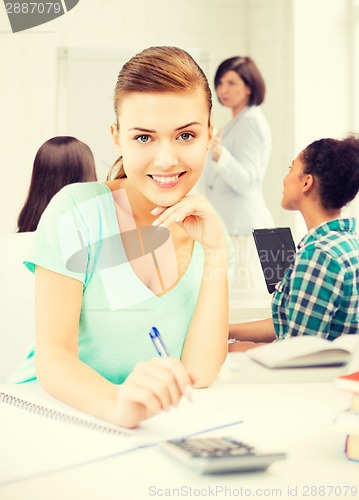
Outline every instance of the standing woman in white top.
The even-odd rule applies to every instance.
[[[265,82],[251,57],[233,57],[221,63],[217,70],[214,82],[218,98],[222,105],[232,110],[232,120],[216,136],[208,156],[205,173],[206,195],[222,217],[231,236],[236,250],[236,269],[233,284],[233,288],[256,288],[263,280],[251,233],[253,228],[273,227],[274,223],[263,196],[263,180],[268,165],[271,149],[271,133],[266,119],[260,107],[265,95]]]

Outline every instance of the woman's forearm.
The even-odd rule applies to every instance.
[[[36,281],[36,353],[35,357],[36,375],[39,382],[50,394],[70,405],[101,418],[108,420],[111,403],[116,396],[117,387],[105,379],[101,375],[79,360],[78,345],[78,328],[82,299],[83,286],[81,282],[37,266],[35,275]]]
[[[210,249],[204,250],[204,268],[202,281],[196,309],[191,322],[182,355],[182,360],[188,372],[197,374],[196,387],[206,387],[215,380],[228,351],[228,273],[229,251],[227,247],[218,249]]]
[[[268,318],[266,319],[243,323],[229,325],[229,338],[233,338],[239,340],[257,342],[271,342],[275,340],[276,336],[275,332],[272,318]]]
[[[46,352],[39,349],[36,355],[36,369],[38,381],[44,388],[47,392],[71,406],[100,418],[111,421],[112,412],[117,399],[118,387],[107,380],[89,366],[79,360],[77,356],[61,348],[54,347],[45,350]]]

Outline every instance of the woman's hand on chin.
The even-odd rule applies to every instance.
[[[170,207],[156,207],[151,213],[158,216],[152,225],[157,226],[168,227],[174,223],[179,224],[187,233],[192,238],[200,242],[205,249],[216,250],[227,248],[227,240],[222,221],[213,207],[206,198],[198,195],[189,195],[184,197],[174,205]]]

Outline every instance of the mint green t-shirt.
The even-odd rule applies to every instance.
[[[157,357],[148,333],[151,327],[156,326],[161,333],[172,356],[180,359],[188,329],[197,303],[203,273],[204,259],[202,246],[198,242],[194,243],[191,259],[185,273],[177,284],[162,296],[155,295],[137,276],[126,257],[117,220],[113,194],[105,183],[97,182],[73,184],[65,187],[51,200],[40,221],[31,250],[25,264],[33,273],[36,265],[83,282],[83,296],[79,327],[79,358],[113,383],[122,383],[138,361]],[[35,348],[11,376],[10,382],[21,383],[36,380],[34,361]]]

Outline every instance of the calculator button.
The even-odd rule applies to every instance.
[[[255,448],[244,443],[231,438],[207,438],[203,439],[179,440],[174,440],[173,443],[191,454],[195,457],[211,457],[234,456],[238,456],[255,455],[256,453]]]
[[[231,450],[230,450],[229,454],[233,456],[246,455],[254,455],[246,448],[236,448]]]

